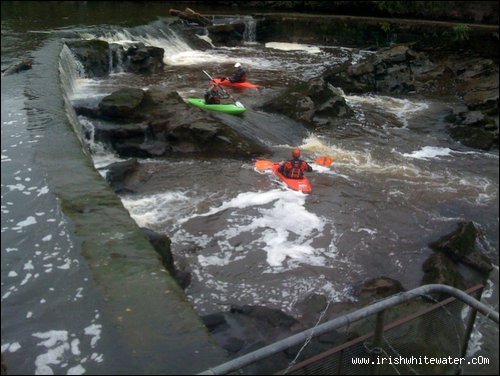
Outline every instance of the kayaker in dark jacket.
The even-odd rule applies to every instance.
[[[299,179],[303,178],[305,172],[313,172],[312,167],[306,162],[300,159],[301,151],[298,149],[294,149],[292,152],[292,160],[281,164],[278,170],[283,175],[288,178],[295,179]]]
[[[232,76],[227,78],[230,82],[235,83],[246,82],[248,74],[247,70],[238,62],[233,66],[237,69],[236,70]]]
[[[221,99],[224,99],[228,97],[228,96],[224,94],[224,93],[218,85],[214,84],[210,84],[210,85],[206,92],[204,97],[206,105],[207,104],[219,104],[221,103]]]

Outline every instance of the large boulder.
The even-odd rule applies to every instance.
[[[346,102],[343,91],[330,84],[321,78],[315,78],[303,83],[299,83],[292,86],[279,96],[267,102],[262,105],[263,109],[267,111],[281,113],[297,121],[302,122],[310,126],[331,126],[337,119],[351,116],[353,112]]]
[[[375,92],[395,94],[405,94],[416,90],[415,72],[431,70],[432,64],[425,54],[416,52],[409,47],[404,45],[398,45],[391,47],[383,48],[376,53],[353,65],[345,65],[340,67],[336,67],[327,72],[324,77],[326,81],[337,87],[341,87],[346,92],[358,93],[371,92]]]
[[[85,71],[85,74],[90,78],[96,78],[105,77],[109,74],[110,60],[109,45],[106,41],[98,40],[78,40],[76,41],[69,41],[65,42],[76,58],[82,65]]]
[[[488,277],[489,273],[493,270],[493,266],[489,258],[485,253],[485,246],[481,238],[481,232],[476,227],[473,222],[463,222],[458,224],[457,230],[429,244],[430,248],[437,252],[443,252],[453,260],[467,265],[477,270],[482,273],[484,277]]]
[[[106,179],[111,186],[115,192],[119,193],[128,192],[133,192],[133,189],[127,186],[126,181],[128,176],[138,170],[139,164],[137,159],[130,159],[126,161],[118,162],[113,163],[107,167]]]
[[[424,275],[422,281],[422,285],[429,284],[444,284],[463,290],[465,286],[464,280],[456,265],[447,255],[442,252],[436,252],[425,261],[422,268],[424,272]]]
[[[139,158],[158,157],[176,155],[185,155],[209,157],[226,157],[247,158],[270,153],[267,147],[258,140],[251,139],[241,134],[235,129],[223,122],[211,112],[190,106],[180,97],[178,93],[161,87],[153,87],[146,91],[134,88],[127,88],[121,89],[103,98],[98,105],[88,108],[83,106],[78,108],[77,113],[97,118],[93,133],[94,141],[101,141],[111,146],[122,157],[135,157]]]
[[[221,312],[202,316],[202,320],[217,343],[233,356],[240,356],[290,336],[293,332],[291,327],[298,322],[292,317],[278,310],[261,306],[246,306],[232,306],[228,312]],[[285,369],[293,358],[282,352],[260,361],[252,364],[243,369],[244,374],[272,374],[281,369]]]
[[[144,73],[149,74],[154,73],[162,69],[164,65],[163,59],[164,55],[164,49],[162,48],[151,46],[145,46],[142,42],[131,46],[125,51],[124,58],[125,71],[133,73]]]
[[[214,25],[207,27],[210,38],[215,45],[226,46],[235,46],[240,44],[243,40],[244,33],[246,27],[244,23],[233,23],[227,24]]]
[[[358,289],[357,294],[360,299],[367,300],[378,300],[382,298],[397,294],[397,293],[405,291],[400,282],[396,280],[392,279],[388,277],[378,277],[369,280],[363,283]]]
[[[116,91],[109,95],[103,98],[99,104],[99,109],[104,117],[110,118],[129,119],[142,119],[143,117],[138,111],[144,99],[144,90],[133,88],[125,88]]]
[[[65,42],[75,57],[82,65],[85,71],[86,76],[92,78],[99,78],[108,76],[114,70],[121,70],[133,73],[153,73],[162,69],[164,65],[163,58],[165,49],[153,46],[146,46],[142,43],[136,43],[125,48],[117,43],[110,44],[105,41],[95,39],[93,40],[87,40],[69,41]]]

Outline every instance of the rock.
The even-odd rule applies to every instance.
[[[99,104],[99,109],[102,115],[109,118],[126,118],[131,119],[144,118],[139,114],[138,110],[144,98],[144,91],[140,89],[130,88],[126,88],[114,92],[111,94],[103,98]]]
[[[164,53],[164,49],[159,47],[149,46],[139,43],[128,48],[125,53],[125,71],[133,73],[145,73],[149,74],[154,73],[162,69],[164,65],[163,59]]]
[[[285,314],[280,310],[268,308],[263,306],[253,306],[245,305],[243,306],[232,306],[230,310],[231,313],[235,313],[242,314],[246,316],[254,318],[265,322],[273,327],[280,327],[289,328],[295,324],[297,324],[297,320],[290,316]]]
[[[202,316],[202,320],[209,330],[211,335],[219,345],[229,352],[234,357],[240,356],[268,345],[291,335],[290,327],[298,321],[278,310],[260,306],[246,306],[233,306],[229,312],[224,312],[214,313],[206,316]],[[272,374],[280,369],[285,369],[293,358],[288,357],[284,351],[247,366],[243,370],[244,374]]]
[[[489,90],[481,90],[469,92],[464,95],[464,102],[470,110],[482,110],[489,111],[494,114],[495,109],[498,114],[499,96],[498,85],[497,87]]]
[[[463,278],[459,272],[455,263],[442,252],[437,252],[430,256],[424,263],[422,267],[425,274],[422,280],[422,285],[429,284],[445,284],[459,289],[464,291],[465,285]]]
[[[172,277],[175,277],[176,272],[175,269],[173,256],[171,252],[171,240],[165,235],[159,234],[156,232],[147,228],[142,228],[143,231],[148,238],[151,243],[156,251],[160,256],[163,264],[167,270],[168,270]]]
[[[360,299],[366,299],[373,300],[382,298],[390,296],[396,294],[400,292],[405,291],[400,282],[396,280],[386,277],[377,277],[379,278],[374,278],[363,283],[363,285],[358,289],[357,294]]]
[[[473,222],[464,222],[459,224],[457,230],[449,234],[442,237],[436,241],[429,244],[430,248],[437,252],[443,252],[453,260],[468,265],[477,270],[487,277],[493,268],[491,261],[483,252],[485,247],[480,240],[480,233]]]
[[[415,72],[428,72],[433,65],[425,54],[416,52],[404,45],[398,45],[381,49],[375,54],[369,56],[357,64],[340,68],[335,68],[326,73],[324,77],[326,81],[337,87],[341,87],[344,91],[357,93],[370,91],[374,91],[384,93],[395,93],[402,94],[412,92],[417,88]]]
[[[469,126],[480,125],[484,124],[487,120],[485,115],[480,111],[471,111],[464,113],[464,115],[463,124]]]
[[[110,60],[109,45],[107,42],[100,40],[79,40],[77,41],[67,41],[66,44],[75,56],[78,61],[83,65],[86,76],[90,78],[99,77],[105,77],[109,74]]]
[[[489,150],[495,147],[498,147],[498,132],[492,132],[486,129],[464,126],[449,126],[448,128],[451,136],[462,143],[463,145],[474,148],[485,150]]]
[[[214,313],[214,314],[204,315],[206,316],[201,316],[201,318],[204,324],[210,332],[212,332],[216,330],[220,330],[228,328],[229,326],[223,313]]]
[[[208,157],[227,156],[239,158],[253,157],[269,154],[269,149],[258,140],[254,140],[237,132],[207,111],[193,107],[185,103],[178,93],[159,87],[153,87],[144,92],[140,89],[130,88],[121,89],[103,98],[97,106],[90,104],[91,107],[77,107],[78,113],[104,120],[94,122],[95,128],[93,132],[94,140],[108,143],[121,157],[131,157],[144,158],[188,154]]]
[[[212,41],[215,45],[232,46],[238,45],[243,41],[243,37],[244,33],[246,27],[244,23],[234,23],[230,24],[226,24],[210,26],[207,28],[210,37]]]
[[[318,315],[326,308],[327,304],[327,300],[325,296],[313,293],[308,296],[303,300],[296,305],[296,309],[300,311],[303,318],[313,319],[320,316]]]
[[[263,110],[281,113],[297,121],[304,122],[310,126],[326,125],[331,126],[336,119],[350,116],[353,112],[345,100],[343,91],[326,82],[323,78],[314,78],[305,83],[300,83],[292,86],[278,97],[271,100],[263,104]]]
[[[143,123],[114,124],[108,121],[94,121],[94,138],[109,145],[114,146],[118,143],[133,139],[138,139],[141,143],[144,138],[147,130],[147,124]]]
[[[118,193],[126,191],[129,192],[134,190],[128,187],[127,187],[125,183],[128,176],[138,170],[139,164],[136,159],[131,159],[123,162],[116,162],[112,164],[107,167],[106,179],[110,184],[114,191]]]
[[[142,228],[143,231],[148,238],[151,243],[156,251],[159,255],[162,261],[162,263],[173,278],[174,278],[181,288],[185,289],[189,284],[190,280],[190,276],[186,275],[186,272],[182,270],[178,270],[175,266],[174,259],[173,255],[171,251],[171,241],[169,237],[165,235],[156,232],[150,229],[146,228]]]

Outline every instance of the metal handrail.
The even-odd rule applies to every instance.
[[[298,345],[314,334],[316,336],[327,333],[333,330],[360,320],[389,308],[395,306],[419,296],[435,293],[445,293],[458,299],[480,312],[494,322],[499,323],[499,313],[493,310],[492,308],[470,296],[463,291],[450,286],[439,284],[429,284],[404,292],[398,294],[352,312],[312,328],[271,344],[202,372],[197,375],[223,375],[275,354],[293,346]]]

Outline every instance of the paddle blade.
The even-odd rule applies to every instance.
[[[213,78],[209,75],[211,74],[209,74],[204,70],[201,71],[209,78],[209,79],[213,81]]]
[[[241,102],[237,101],[235,101],[235,104],[237,107],[244,108],[244,106]]]
[[[334,160],[333,158],[328,156],[324,156],[324,157],[317,158],[315,162],[320,165],[327,166],[327,167],[332,165]]]
[[[258,170],[266,170],[272,168],[272,167],[274,164],[274,162],[267,160],[259,160],[255,161],[255,168]]]

